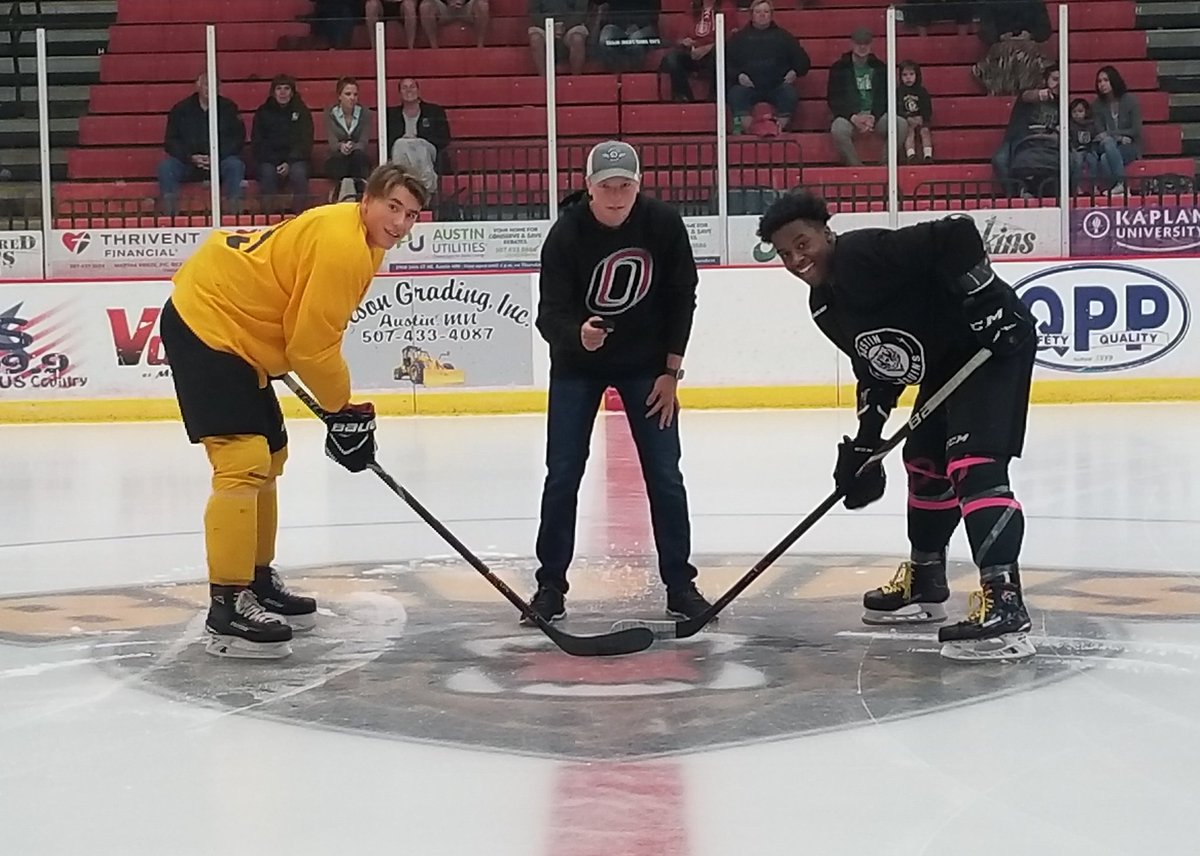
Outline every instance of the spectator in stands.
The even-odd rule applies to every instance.
[[[343,77],[337,83],[338,101],[325,112],[327,138],[330,150],[325,167],[327,177],[333,182],[329,201],[358,198],[370,172],[370,158],[368,147],[371,135],[372,111],[359,103],[359,85],[354,77]]]
[[[398,83],[402,106],[389,108],[387,113],[389,146],[392,162],[404,167],[418,177],[427,188],[432,198],[438,188],[438,175],[448,171],[448,148],[451,138],[448,119],[444,108],[421,99],[417,81],[409,76]]]
[[[293,195],[292,212],[298,213],[309,208],[308,182],[313,145],[312,113],[297,90],[295,80],[287,75],[277,75],[272,81],[267,98],[255,113],[251,133],[251,145],[258,170],[259,192],[266,211],[282,210],[276,197],[281,183],[288,183]]]
[[[375,45],[375,27],[379,21],[401,20],[408,50],[414,49],[417,35],[418,5],[416,0],[365,0],[365,15],[369,42],[373,49]]]
[[[1047,62],[1038,46],[1050,37],[1051,24],[1044,0],[983,0],[980,10],[979,38],[988,46],[988,52],[984,59],[972,68],[973,74],[991,94],[1016,94],[1036,87],[1041,79]]]
[[[431,48],[438,48],[438,31],[441,24],[468,23],[473,26],[476,36],[476,46],[482,48],[485,44],[490,17],[490,9],[489,0],[420,0],[418,9],[421,22]]]
[[[1082,98],[1076,98],[1070,102],[1069,108],[1070,124],[1070,142],[1072,161],[1072,172],[1082,178],[1089,177],[1094,185],[1099,173],[1099,158],[1094,115],[1088,102]],[[1072,192],[1076,192],[1079,188],[1073,183]]]
[[[906,0],[906,4],[901,11],[903,20],[906,24],[917,27],[920,35],[925,36],[930,25],[934,22],[952,20],[957,24],[960,35],[966,35],[968,25],[972,22],[976,13],[976,3],[971,0]]]
[[[555,54],[557,61],[568,60],[571,73],[577,75],[583,73],[586,56],[586,46],[589,33],[586,23],[588,8],[588,0],[528,0],[530,19],[528,32],[533,62],[539,74],[544,77],[546,73],[545,53],[546,45],[544,26],[546,17],[553,18],[555,26]]]
[[[733,134],[741,134],[755,103],[767,102],[773,106],[780,132],[785,130],[795,114],[799,99],[794,83],[797,79],[806,75],[812,66],[807,53],[794,36],[773,21],[774,8],[771,0],[756,0],[751,7],[751,22],[732,36],[728,47],[726,63],[729,81],[728,100],[733,116]]]
[[[623,72],[640,70],[644,65],[646,55],[661,44],[658,32],[661,0],[606,0],[598,6],[599,36],[599,58],[610,72]]]
[[[209,86],[206,73],[196,79],[196,92],[174,105],[168,115],[163,147],[169,156],[158,165],[158,179],[162,205],[166,214],[173,215],[177,212],[179,188],[181,183],[208,180],[212,177],[208,128]],[[241,157],[245,142],[245,128],[236,105],[232,100],[218,95],[216,100],[218,112],[218,169],[220,186],[224,196],[227,213],[240,211],[245,165]]]
[[[722,12],[723,0],[692,0],[691,7],[692,26],[690,35],[685,37],[663,57],[660,70],[670,76],[673,101],[690,102],[694,100],[690,79],[691,75],[701,76],[709,87],[710,92],[715,93],[715,53],[716,15]]]
[[[1030,196],[1030,187],[1040,190],[1041,183],[1057,176],[1059,167],[1058,142],[1058,118],[1059,72],[1057,64],[1052,64],[1045,70],[1042,87],[1023,91],[1014,104],[1003,142],[992,158],[993,170],[998,181],[1009,195],[1019,191],[1022,196]]]
[[[361,15],[354,0],[314,0],[314,9],[309,19],[312,36],[331,47],[341,49],[349,48],[351,44],[354,28]]]
[[[1125,165],[1140,159],[1142,146],[1142,116],[1139,104],[1134,94],[1128,91],[1127,85],[1115,67],[1108,65],[1101,68],[1097,74],[1095,88],[1097,95],[1093,107],[1098,132],[1097,139],[1100,149],[1100,173],[1112,182],[1111,190],[1115,193],[1124,193]]]
[[[933,155],[931,130],[932,116],[932,101],[928,90],[923,86],[920,66],[915,62],[910,60],[900,63],[899,70],[900,79],[897,93],[899,114],[908,125],[904,145],[906,156],[909,163],[917,163],[917,142],[919,137],[922,148],[922,161],[927,162],[932,161]]]
[[[860,27],[851,34],[852,50],[843,54],[830,69],[827,86],[827,103],[834,117],[831,127],[831,136],[843,163],[847,165],[858,165],[862,163],[856,151],[855,138],[873,133],[884,141],[886,158],[886,140],[891,126],[894,146],[899,147],[906,137],[909,125],[905,119],[889,108],[888,102],[887,65],[872,53],[873,35],[867,27]]]

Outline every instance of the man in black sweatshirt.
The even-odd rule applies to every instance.
[[[536,548],[539,566],[532,608],[549,621],[565,616],[566,572],[574,554],[577,496],[588,455],[593,424],[606,388],[612,385],[621,396],[646,483],[661,577],[667,588],[667,612],[675,617],[693,617],[710,606],[693,584],[698,571],[690,562],[690,528],[686,493],[680,468],[677,385],[683,375],[682,362],[692,325],[698,276],[686,227],[676,209],[640,193],[640,165],[636,151],[626,143],[609,140],[594,147],[587,160],[587,191],[568,197],[541,250],[540,297],[536,324],[551,350],[545,485]]]
[[[736,33],[730,41],[726,66],[729,80],[728,100],[733,116],[733,134],[740,134],[746,129],[748,117],[756,103],[769,102],[773,107],[780,132],[784,131],[792,119],[800,98],[794,84],[797,79],[806,75],[811,68],[811,60],[796,38],[773,21],[773,8],[771,0],[757,0],[751,8],[751,22]]]
[[[197,92],[175,104],[168,115],[163,147],[169,156],[158,165],[158,177],[163,208],[171,216],[176,213],[180,183],[210,179],[212,174],[208,130],[208,82],[206,74],[201,74],[196,81]],[[222,193],[230,213],[239,211],[245,167],[241,155],[245,141],[245,128],[236,105],[232,100],[218,95],[218,169]]]

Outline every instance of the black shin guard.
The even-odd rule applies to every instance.
[[[917,553],[944,555],[945,549],[961,517],[959,503],[952,483],[940,465],[928,459],[917,458],[905,461],[909,490],[907,516],[909,542],[916,558]]]
[[[981,570],[981,579],[999,582],[1017,582],[1016,569],[1024,532],[1023,509],[1014,497],[1009,484],[1007,460],[980,456],[970,456],[951,461],[947,468],[957,494],[975,562]]]

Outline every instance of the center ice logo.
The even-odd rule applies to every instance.
[[[1038,338],[1038,365],[1056,370],[1083,373],[1114,371],[1141,366],[1165,356],[1183,340],[1190,324],[1190,310],[1183,291],[1165,276],[1144,268],[1118,263],[1084,263],[1060,266],[1037,272],[1016,283],[1015,289],[1036,318]]]

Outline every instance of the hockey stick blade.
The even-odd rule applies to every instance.
[[[654,643],[654,632],[644,628],[634,628],[592,636],[576,636],[557,629],[536,612],[443,524],[375,461],[367,466],[428,525],[530,621],[534,624],[563,651],[574,656],[613,656],[635,653],[646,649]],[[279,379],[318,417],[324,419],[326,413],[308,391],[301,386],[290,374]]]
[[[676,622],[656,620],[625,619],[614,623],[613,630],[636,628],[648,629],[657,637],[683,639],[693,636],[712,620],[790,548],[844,497],[845,492],[838,487],[828,496],[710,607],[696,617]],[[866,469],[881,462],[886,455],[902,443],[980,366],[993,355],[987,348],[978,351],[917,410],[912,413],[908,421],[887,440],[881,446],[859,470],[860,474]]]

